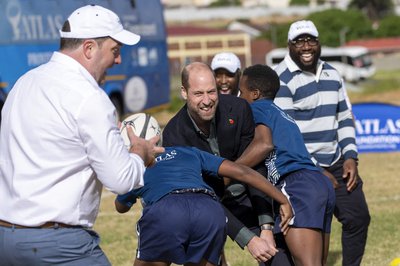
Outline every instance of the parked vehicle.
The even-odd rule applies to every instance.
[[[162,5],[160,0],[120,0],[116,1],[98,0],[63,1],[58,0],[0,0],[0,52],[1,56],[0,67],[0,88],[3,94],[7,95],[16,81],[22,74],[35,67],[48,61],[54,51],[59,49],[59,30],[71,12],[81,6],[88,4],[97,4],[114,11],[120,18],[125,28],[141,35],[141,41],[135,46],[123,46],[121,50],[122,64],[116,65],[107,72],[106,81],[103,87],[121,115],[140,111],[168,104],[170,95],[166,32]],[[4,103],[0,102],[0,107]]]
[[[321,49],[321,60],[328,62],[331,65],[336,68],[343,78],[347,81],[352,82],[356,82],[360,80],[368,78],[375,74],[376,69],[368,52],[367,48],[359,46],[355,46],[335,47],[337,48],[323,46]],[[270,51],[266,56],[266,64],[273,67],[283,60],[287,52],[287,48],[278,48]]]

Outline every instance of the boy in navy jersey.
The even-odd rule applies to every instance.
[[[249,168],[192,147],[167,147],[165,152],[156,158],[156,162],[154,166],[146,170],[144,177],[144,184],[142,188],[133,190],[126,194],[118,196],[115,201],[115,205],[118,212],[127,212],[135,202],[137,198],[141,198],[144,207],[142,216],[137,224],[138,236],[138,246],[135,265],[156,265],[185,264],[190,263],[202,265],[217,265],[226,237],[226,220],[224,212],[212,188],[203,181],[202,174],[212,175],[216,177],[224,176],[239,180],[257,188],[268,195],[280,204],[281,221],[280,225],[286,234],[289,222],[292,217],[292,209],[287,199],[280,191],[276,189],[259,173]]]
[[[236,162],[252,166],[264,160],[268,169],[268,179],[287,196],[293,208],[294,216],[290,224],[291,229],[284,238],[296,265],[325,265],[328,252],[329,238],[335,200],[334,189],[328,178],[322,174],[322,171],[315,166],[305,146],[302,135],[294,120],[272,102],[280,86],[279,79],[275,71],[265,65],[255,65],[245,69],[240,80],[240,97],[246,99],[251,105],[256,125],[255,136],[251,143]],[[274,231],[279,234],[280,229],[277,225]],[[276,226],[281,219],[276,216]]]

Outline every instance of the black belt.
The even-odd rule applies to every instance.
[[[43,224],[38,226],[34,226],[30,227],[31,226],[26,226],[14,224],[1,220],[0,221],[0,226],[11,228],[24,229],[47,229],[51,228],[55,229],[60,228],[83,228],[82,226],[78,225],[70,225],[62,223],[56,222],[46,222]]]
[[[179,189],[171,191],[170,194],[175,194],[192,193],[200,193],[205,194],[210,196],[216,200],[218,200],[218,198],[216,194],[212,191],[204,188],[186,188],[184,189]]]

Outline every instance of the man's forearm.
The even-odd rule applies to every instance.
[[[256,234],[251,231],[236,217],[224,206],[223,206],[227,220],[227,233],[230,238],[234,241],[243,249],[247,244]]]

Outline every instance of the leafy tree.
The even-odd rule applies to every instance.
[[[262,39],[267,39],[272,41],[276,47],[285,47],[287,44],[288,31],[290,26],[290,24],[270,24],[270,29],[262,34],[259,38]]]
[[[371,22],[361,11],[355,10],[351,10],[345,11],[337,9],[330,9],[324,11],[313,13],[308,16],[304,19],[313,21],[317,28],[320,36],[319,38],[323,46],[339,46],[341,42],[368,37],[372,36],[373,32],[372,31]],[[287,24],[273,24],[268,31],[263,34],[262,37],[273,41],[277,47],[285,47],[287,44],[287,35],[291,23]]]
[[[396,37],[400,36],[400,26],[399,28],[400,22],[400,17],[395,15],[391,15],[384,18],[380,21],[380,24],[374,35],[376,37]]]
[[[310,1],[309,3],[309,0],[291,0],[289,4],[292,5],[309,5]]]
[[[349,4],[349,8],[357,8],[363,10],[372,21],[377,21],[387,15],[393,13],[393,8],[394,8],[392,0],[352,0]]]
[[[308,5],[310,4],[310,0],[290,0],[289,6],[290,5]],[[325,0],[317,0],[317,4],[324,4],[325,2]]]
[[[322,44],[328,46],[339,46],[342,42],[346,42],[350,40],[371,36],[372,34],[372,25],[370,20],[361,12],[357,10],[351,10],[345,11],[337,9],[332,9],[310,14],[306,19],[308,19],[314,22],[320,34],[320,39]]]
[[[231,6],[239,6],[241,5],[241,1],[239,0],[218,0],[214,2],[213,2],[208,6],[212,7],[216,7]]]

